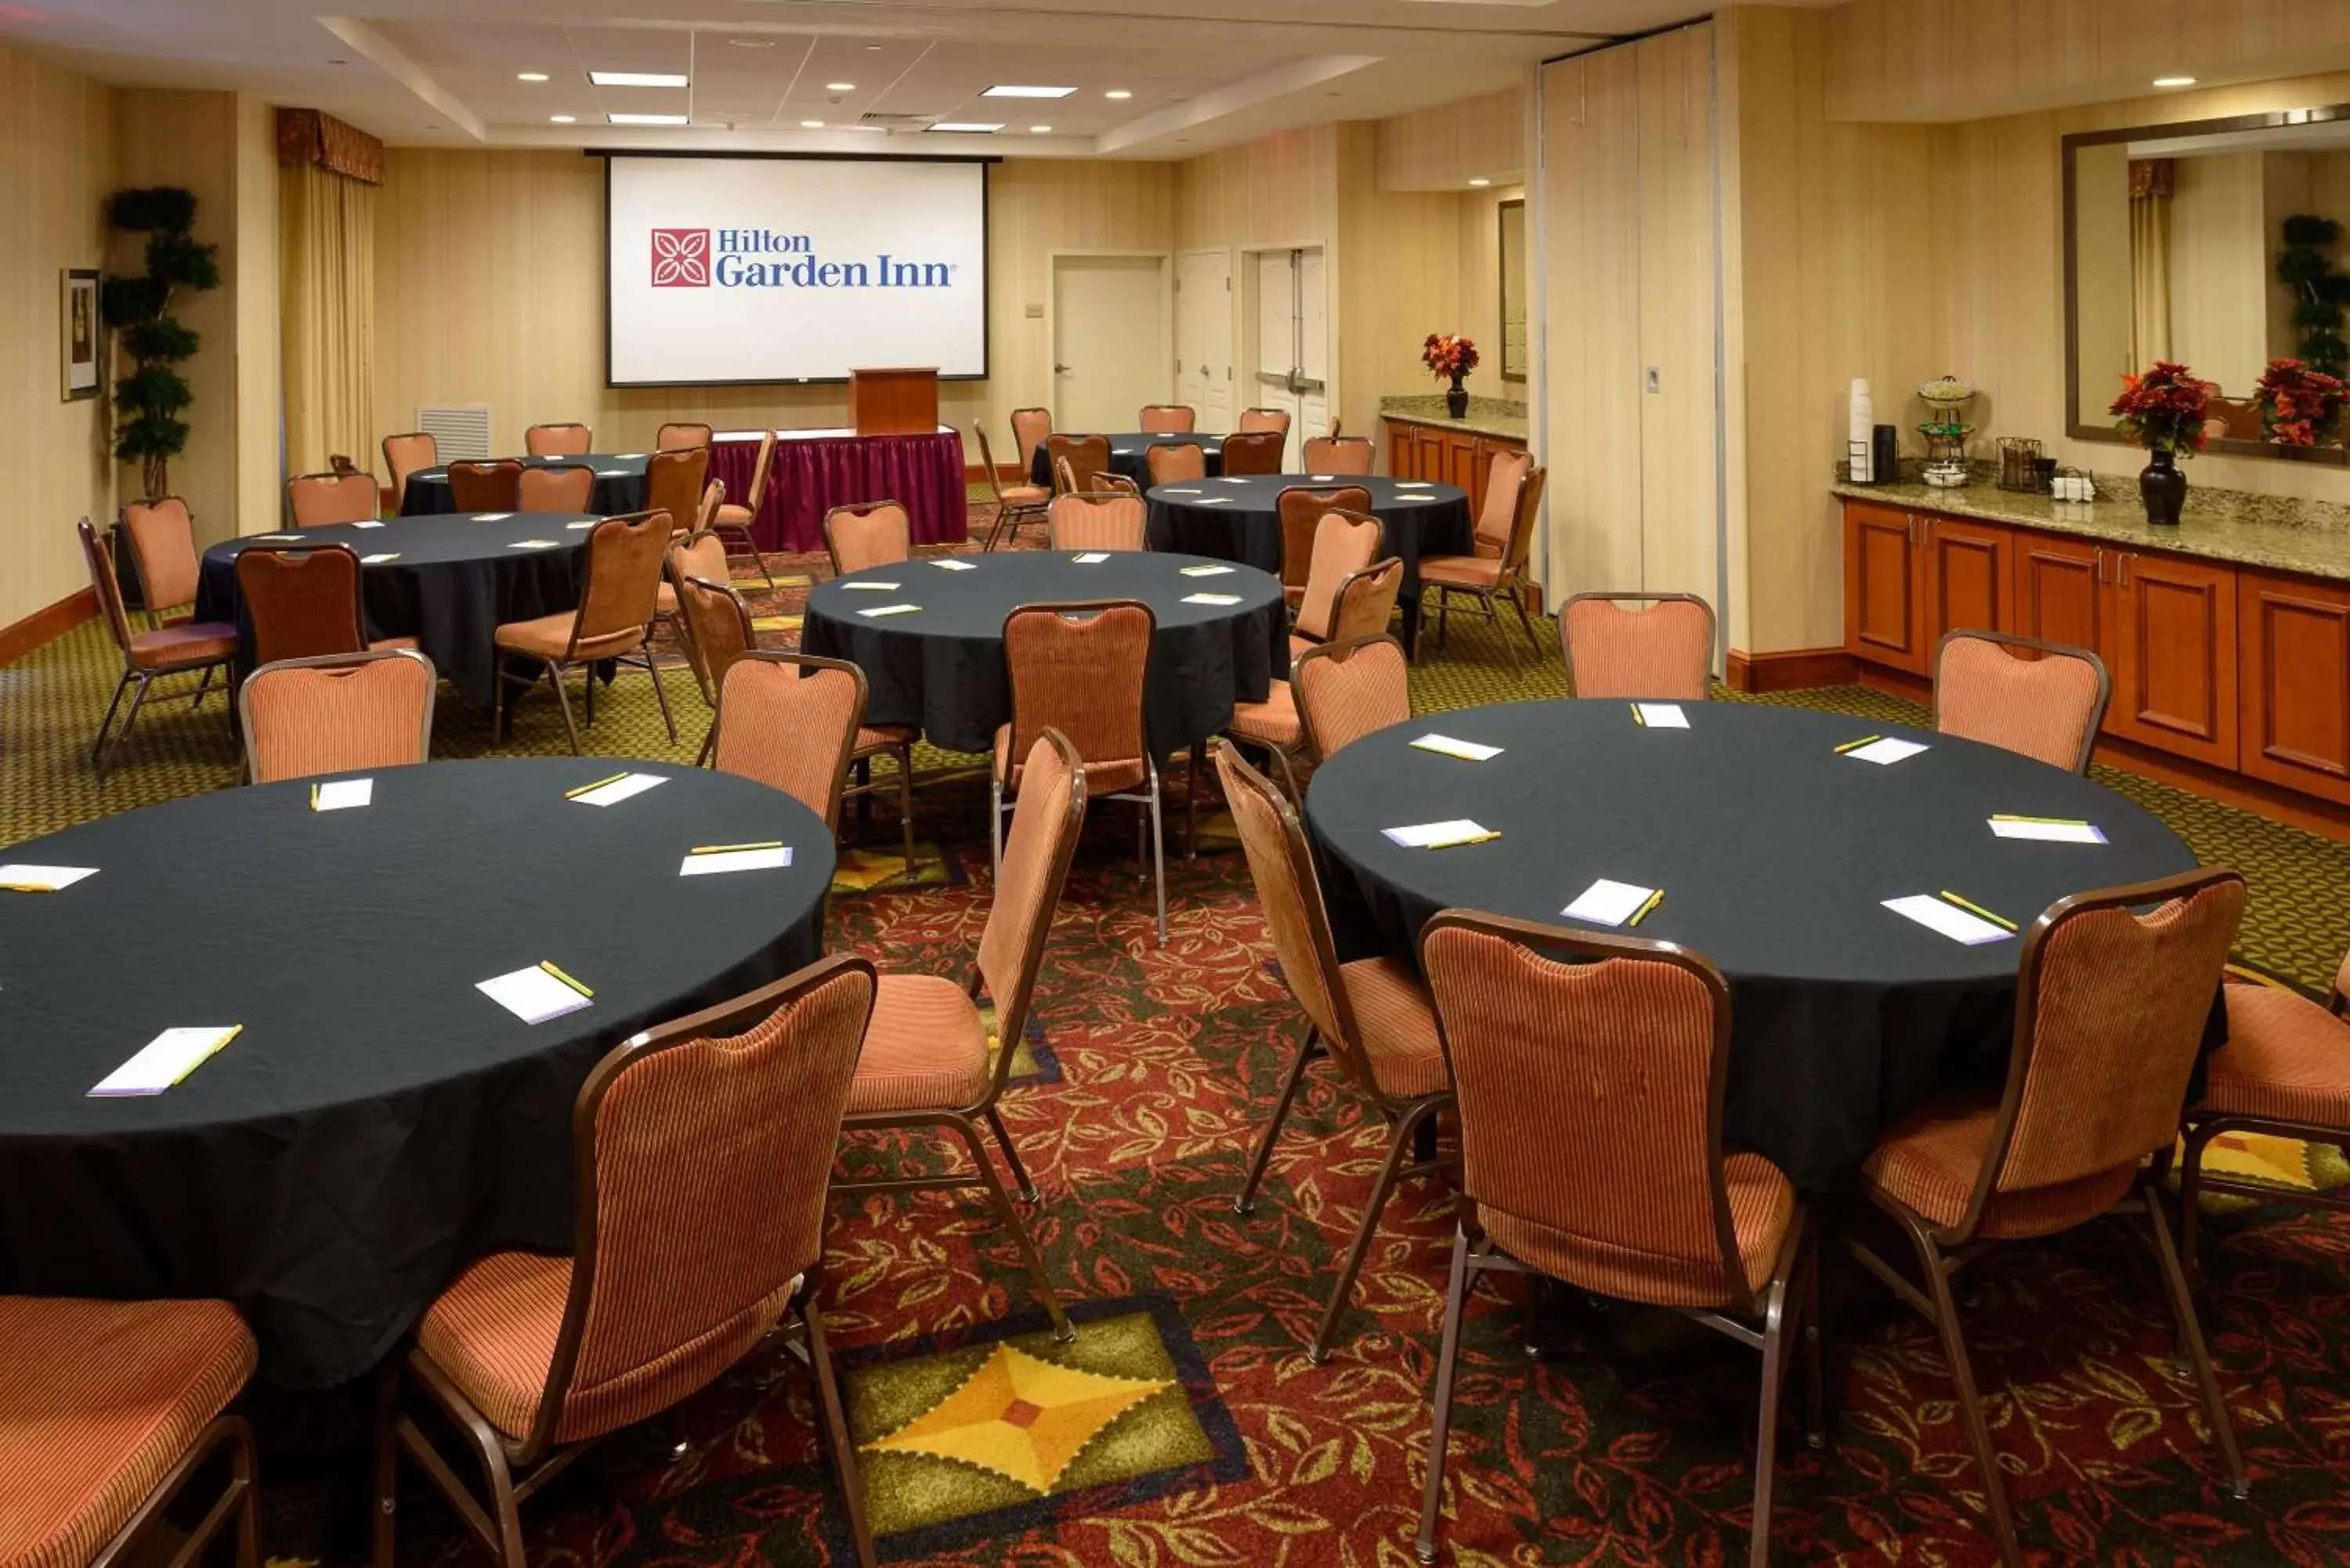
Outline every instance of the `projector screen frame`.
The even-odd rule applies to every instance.
[[[620,381],[613,378],[611,243],[611,188],[613,158],[875,163],[914,163],[993,166],[1004,161],[998,154],[885,154],[587,147],[582,154],[603,161],[601,271],[606,386],[612,390],[736,387],[787,387],[847,386],[847,376],[770,379],[647,380]],[[976,373],[940,374],[940,382],[979,382],[991,379],[993,360],[993,304],[995,280],[992,258],[993,193],[991,177],[982,167],[982,252],[990,258],[982,297],[982,369]]]

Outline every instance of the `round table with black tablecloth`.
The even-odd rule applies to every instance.
[[[1153,610],[1157,627],[1145,685],[1149,742],[1161,759],[1227,728],[1236,701],[1263,701],[1274,679],[1286,679],[1288,657],[1283,597],[1277,579],[1237,566],[1214,575],[1186,576],[1184,570],[1228,564],[1151,552],[1112,552],[1099,564],[1078,565],[1071,553],[1023,551],[947,558],[972,561],[973,569],[955,572],[921,559],[848,574],[816,587],[808,599],[802,637],[803,651],[854,661],[868,677],[868,724],[919,724],[933,745],[964,753],[988,753],[997,728],[1011,720],[1010,688],[1001,633],[1006,616],[1020,606],[1109,599],[1140,600]],[[901,603],[919,605],[919,613],[868,618],[862,611]],[[1184,598],[1201,593],[1238,595],[1237,606],[1190,604]],[[891,592],[863,591],[850,586],[859,582],[894,582]]]
[[[1141,432],[1109,433],[1111,471],[1147,489],[1152,483],[1148,466],[1148,452],[1151,447],[1166,445],[1193,445],[1201,448],[1207,474],[1220,475],[1222,435],[1185,432],[1161,433]],[[1040,444],[1032,455],[1030,483],[1049,487],[1053,482],[1047,445]],[[1089,483],[1089,476],[1078,475],[1081,489]]]
[[[234,621],[240,627],[239,677],[251,670],[251,634],[235,578],[235,557],[246,548],[344,545],[360,555],[362,599],[370,638],[412,637],[443,676],[485,710],[493,703],[496,662],[494,636],[497,626],[577,608],[584,568],[584,545],[595,519],[574,514],[420,514],[385,521],[379,526],[338,524],[286,534],[250,535],[215,545],[203,555],[194,614],[199,620]],[[375,555],[397,558],[369,564]]]
[[[1569,926],[1561,912],[1599,877],[1663,890],[1664,898],[1630,935],[1678,943],[1705,954],[1730,981],[1734,1028],[1725,1129],[1730,1145],[1766,1155],[1804,1189],[1824,1191],[1852,1173],[1883,1128],[1941,1085],[2001,1084],[2012,1039],[2020,937],[1967,947],[1882,907],[1884,899],[1951,892],[2023,928],[2060,897],[2187,871],[2197,860],[2177,836],[2147,811],[2094,782],[1985,744],[1827,713],[1716,702],[1683,704],[1688,730],[1637,725],[1627,702],[1595,700],[1513,703],[1432,714],[1353,742],[1316,771],[1305,812],[1342,960],[1382,954],[1411,959],[1425,919],[1450,905]],[[2110,840],[2099,846],[1998,839],[1988,826],[1994,814],[2088,820]],[[1502,835],[1497,840],[1438,850],[1400,848],[1382,830],[1462,817]],[[1886,766],[1839,754],[1835,747],[1875,733],[1924,742],[1929,750]],[[1504,748],[1492,760],[1471,763],[1411,747],[1429,733]],[[2216,1003],[2209,1046],[2224,1038],[2224,1009]]]
[[[1405,571],[1399,595],[1407,648],[1416,640],[1416,608],[1420,594],[1419,564],[1423,556],[1473,554],[1476,535],[1465,490],[1437,482],[1399,481],[1385,476],[1283,474],[1217,479],[1149,489],[1147,538],[1150,547],[1241,562],[1276,575],[1282,571],[1283,540],[1278,511],[1280,493],[1293,488],[1360,487],[1370,493],[1370,511],[1383,524],[1382,556],[1399,557]]]
[[[834,846],[822,819],[785,794],[734,776],[659,763],[589,757],[442,763],[376,772],[368,806],[313,813],[307,782],[230,789],[118,815],[7,850],[7,860],[97,868],[97,874],[52,895],[0,894],[0,1292],[129,1298],[193,1296],[232,1300],[257,1334],[265,1375],[287,1386],[323,1387],[365,1374],[467,1262],[493,1249],[571,1247],[573,1100],[595,1062],[629,1035],[754,990],[819,957]],[[237,1024],[244,1032],[177,1085],[151,1098],[92,1098],[86,1092],[167,1027]],[[528,1026],[476,989],[476,982],[547,961],[594,992],[586,1009]],[[793,847],[790,867],[685,877],[679,867],[695,846],[774,840]],[[567,800],[566,792],[628,769],[669,782],[608,807]]]
[[[650,453],[639,452],[621,454],[582,454],[568,456],[524,457],[514,459],[527,468],[583,466],[594,469],[596,476],[588,509],[604,516],[631,514],[642,510],[647,493],[646,472]],[[409,476],[400,508],[404,515],[446,514],[452,510],[453,500],[445,465],[422,468]]]

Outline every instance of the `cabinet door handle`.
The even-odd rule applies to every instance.
[[[2102,547],[2095,551],[2094,568],[2096,581],[2102,585],[2106,580],[2106,570]]]
[[[2118,585],[2125,589],[2129,586],[2129,565],[2134,556],[2134,553],[2117,553],[2118,575]]]

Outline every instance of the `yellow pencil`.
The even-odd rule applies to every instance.
[[[2090,825],[2084,819],[2061,819],[2008,814],[1994,814],[1991,820],[2031,824],[2074,826],[2086,826]]]
[[[1981,917],[2010,931],[2019,929],[2013,921],[1984,909],[1949,890],[1943,890],[1939,894],[1943,899]]]
[[[1846,753],[1874,742],[1883,738],[1881,735],[1871,735],[1834,747],[1834,752],[1837,754]]]
[[[626,771],[604,779],[567,791],[565,798],[575,799],[584,794],[607,786],[628,777]]]
[[[702,855],[780,848],[785,846],[783,841],[764,841],[766,842],[701,846],[696,846],[689,852],[693,855]]]
[[[172,1087],[181,1083],[213,1054],[216,1054],[242,1033],[244,1025],[238,1024],[228,1028],[203,1055],[192,1062],[176,1076],[171,1081]]]
[[[1637,724],[1645,727],[1646,722],[1638,703],[1631,704],[1631,710]]]
[[[1498,839],[1503,836],[1499,831],[1489,831],[1476,836],[1432,844],[1428,846],[1432,849],[1473,845]]]
[[[1664,894],[1662,889],[1653,890],[1648,898],[1626,923],[1627,929],[1637,927],[1661,903]]]
[[[590,988],[567,973],[550,961],[541,961],[538,967],[578,992],[583,996],[592,999],[594,993]]]
[[[12,883],[0,883],[0,890],[13,891],[26,893],[48,893],[57,890],[50,887],[35,884],[10,882]]]
[[[313,784],[309,790],[309,802],[310,807],[314,812],[317,809],[319,794],[318,784]]]

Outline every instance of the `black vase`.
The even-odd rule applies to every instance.
[[[1446,394],[1446,404],[1449,415],[1455,419],[1466,418],[1469,406],[1469,395],[1460,376],[1456,374]]]
[[[2185,472],[2177,466],[2174,453],[2167,451],[2151,452],[2149,464],[2139,475],[2139,487],[2149,524],[2173,526],[2178,525],[2189,483]]]

